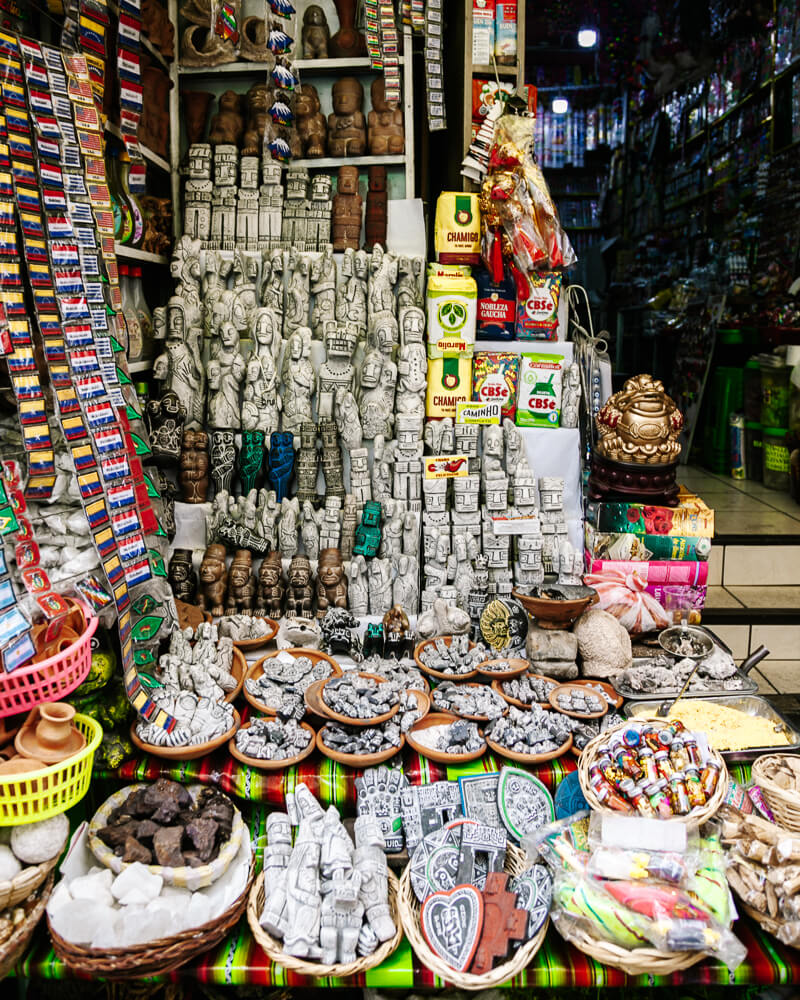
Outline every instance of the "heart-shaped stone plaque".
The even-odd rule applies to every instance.
[[[426,940],[433,951],[455,971],[464,971],[469,967],[480,939],[483,922],[484,902],[481,894],[473,885],[460,885],[449,891],[432,893],[424,902],[421,912],[421,928]]]

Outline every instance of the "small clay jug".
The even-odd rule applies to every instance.
[[[72,722],[76,713],[74,707],[64,702],[54,702],[52,703],[42,703],[39,707],[39,721],[35,728],[37,742],[50,753],[68,749],[73,741]]]

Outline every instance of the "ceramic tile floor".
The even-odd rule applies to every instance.
[[[800,506],[786,493],[769,489],[761,483],[737,480],[713,474],[705,469],[688,466],[679,470],[678,481],[694,491],[715,511],[715,526],[717,534],[798,535],[800,540]]]

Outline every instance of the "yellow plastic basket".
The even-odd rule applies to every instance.
[[[87,792],[91,777],[94,755],[103,735],[102,727],[90,717],[78,713],[74,718],[74,723],[86,739],[86,745],[81,751],[62,762],[31,772],[6,778],[0,777],[0,827],[17,825],[43,820],[64,812],[82,799]]]

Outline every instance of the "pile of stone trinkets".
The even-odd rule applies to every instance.
[[[264,658],[262,662],[262,674],[257,678],[246,678],[245,689],[256,701],[285,718],[293,717],[300,720],[305,713],[304,691],[311,683],[328,678],[334,672],[330,661],[322,659],[315,662],[311,657],[300,654],[295,655],[285,650],[274,656]]]
[[[447,637],[438,637],[424,644],[418,654],[420,661],[429,669],[443,674],[462,675],[474,672],[479,664],[488,659],[489,653],[486,647],[479,643],[470,649],[469,637],[466,633]]]
[[[561,691],[556,696],[556,708],[561,711],[582,714],[591,714],[603,711],[607,708],[607,701],[587,690],[583,691],[573,688],[567,691]]]
[[[340,715],[345,716],[359,722],[367,722],[389,712],[398,704],[400,691],[392,681],[378,681],[359,673],[350,672],[340,677],[331,679],[322,689],[322,699],[330,709]]]
[[[362,672],[376,674],[396,683],[401,690],[414,690],[427,692],[429,687],[421,672],[413,665],[402,663],[392,659],[387,660],[379,657],[369,657],[360,666]]]
[[[501,682],[502,690],[508,697],[516,699],[529,705],[536,703],[546,703],[551,690],[557,686],[556,682],[530,674],[526,674],[519,677],[511,678]]]
[[[459,684],[449,681],[443,681],[434,688],[432,695],[433,704],[436,709],[462,716],[474,716],[493,720],[503,715],[509,706],[491,687],[479,684]]]
[[[554,752],[562,748],[577,725],[577,720],[573,720],[566,716],[543,709],[534,703],[529,710],[522,710],[514,706],[510,706],[508,715],[489,724],[486,731],[488,737],[503,748],[512,752],[527,755],[536,755]]]
[[[263,618],[242,614],[238,614],[220,618],[217,625],[220,636],[230,638],[234,643],[250,640],[263,638],[271,634],[272,630],[271,624]]]
[[[243,755],[256,759],[268,761],[279,761],[293,758],[307,749],[314,736],[293,718],[287,720],[260,718],[252,721],[248,727],[238,731],[235,738],[236,747]]]
[[[414,731],[413,737],[415,742],[425,748],[449,755],[464,755],[474,753],[484,746],[485,742],[476,723],[463,719],[459,719],[451,723],[439,725],[434,725]]]
[[[359,728],[328,722],[322,730],[322,744],[330,749],[339,753],[351,755],[369,755],[386,752],[392,749],[399,749],[402,744],[403,737],[400,725],[395,718],[377,726]]]

